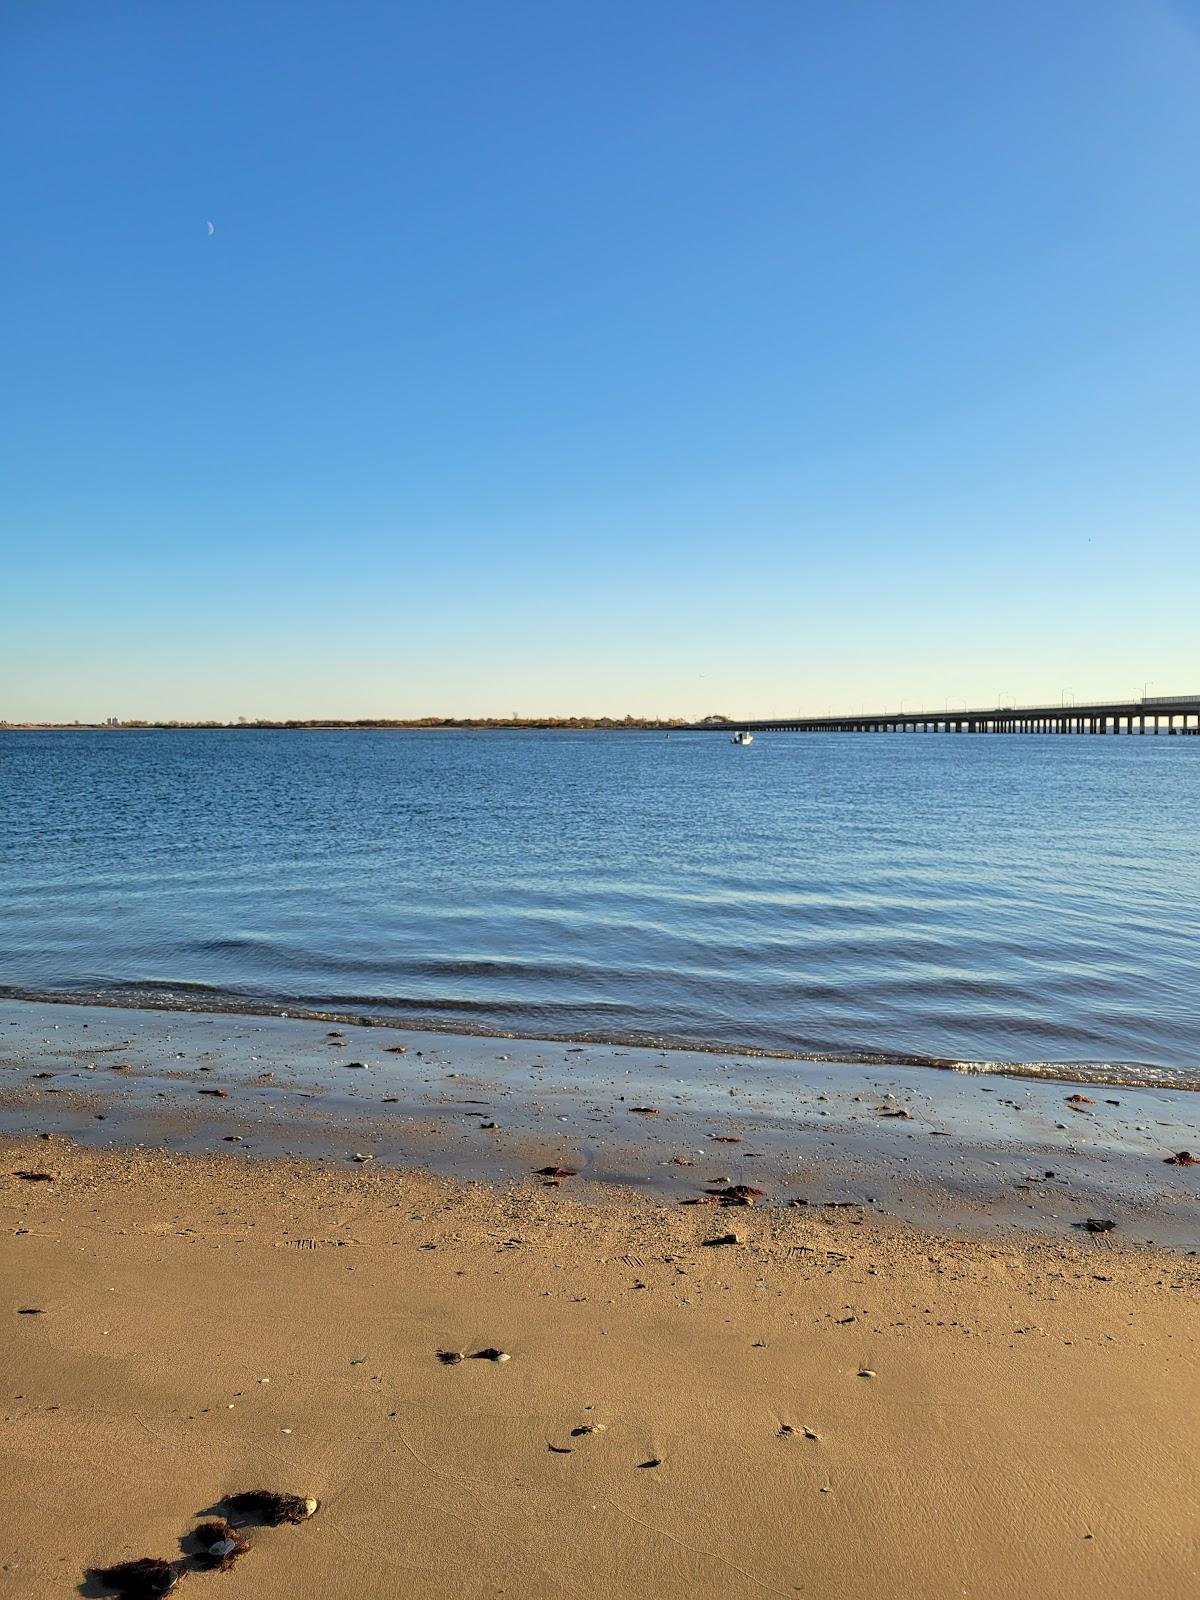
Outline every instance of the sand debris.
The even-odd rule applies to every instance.
[[[911,1120],[913,1114],[906,1107],[884,1106],[877,1107],[877,1114],[882,1117]]]
[[[223,1503],[246,1520],[252,1520],[269,1526],[298,1525],[311,1517],[317,1511],[319,1503],[314,1497],[303,1497],[292,1494],[258,1489],[226,1496]]]
[[[875,1378],[877,1374],[874,1370],[864,1366],[859,1369],[857,1374],[860,1378],[869,1379]]]
[[[56,1178],[51,1174],[37,1171],[17,1170],[12,1175],[18,1178],[30,1182],[54,1182]]]
[[[765,1190],[749,1185],[738,1183],[725,1187],[715,1186],[708,1189],[707,1194],[725,1204],[751,1205],[756,1198],[762,1198],[765,1194]]]
[[[556,1181],[576,1176],[578,1172],[574,1169],[568,1169],[556,1166],[548,1166],[535,1170],[535,1175]]]
[[[798,1430],[788,1423],[782,1423],[777,1431],[776,1437],[786,1439],[794,1437],[799,1430],[807,1440],[816,1441],[820,1440],[820,1435],[810,1427],[804,1426]]]
[[[1184,1150],[1165,1158],[1165,1164],[1189,1167],[1200,1164],[1200,1158],[1188,1150]]]
[[[508,1353],[494,1347],[487,1347],[472,1353],[471,1359],[480,1360],[487,1360],[497,1363],[506,1363],[512,1358]]]
[[[607,1431],[607,1425],[602,1423],[589,1423],[579,1425],[571,1430],[571,1437],[580,1437],[600,1433]]]
[[[203,1523],[196,1528],[193,1536],[198,1546],[197,1564],[208,1570],[228,1571],[238,1557],[248,1552],[250,1545],[230,1524],[223,1520],[214,1520]]]
[[[547,1447],[551,1453],[566,1454],[574,1453],[571,1447],[562,1447],[549,1443]]]
[[[203,1087],[196,1091],[202,1095],[224,1098],[227,1097],[227,1091],[221,1088]]]
[[[360,1152],[355,1152],[352,1159],[357,1163],[368,1163],[375,1159],[373,1155]]]
[[[438,1360],[441,1364],[450,1366],[459,1364],[465,1359],[465,1355],[463,1351],[443,1350],[439,1350],[436,1354]]]
[[[1094,1103],[1091,1098],[1081,1093],[1073,1093],[1065,1098],[1065,1103],[1074,1108],[1090,1105]]]
[[[630,1108],[631,1112],[643,1115],[653,1116],[658,1114],[657,1108],[649,1106],[634,1106]]]
[[[28,1316],[39,1316],[43,1314],[43,1309],[38,1307],[20,1307],[17,1311],[17,1315]]]
[[[385,1046],[386,1053],[405,1054],[408,1047],[402,1045]]]
[[[740,1235],[731,1232],[723,1235],[704,1240],[703,1244],[708,1247],[712,1247],[739,1244],[743,1242]]]
[[[739,1144],[743,1142],[742,1138],[738,1136],[726,1135],[709,1135],[710,1141],[731,1144]]]
[[[1104,1233],[1115,1230],[1116,1225],[1115,1221],[1111,1219],[1094,1218],[1088,1217],[1082,1223],[1077,1225],[1092,1233]]]
[[[124,1600],[150,1600],[169,1593],[179,1581],[180,1570],[162,1558],[143,1557],[117,1564],[108,1568],[95,1569],[93,1576],[102,1584]]]

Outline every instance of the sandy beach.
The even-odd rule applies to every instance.
[[[0,674],[0,1600],[1200,1600],[1200,704],[1195,595],[1200,2],[993,4],[280,5],[7,5],[0,117],[18,151],[5,196],[8,401],[0,505],[7,587]]]
[[[53,1135],[3,1141],[4,1428],[0,1593],[25,1599],[100,1592],[88,1569],[144,1554],[175,1559],[199,1516],[230,1492],[262,1486],[319,1497],[319,1513],[303,1526],[251,1530],[252,1549],[225,1576],[188,1575],[187,1587],[260,1597],[742,1594],[831,1596],[1184,1596],[1194,1592],[1200,1557],[1200,1506],[1192,1470],[1200,1411],[1198,1261],[1091,1236],[1072,1240],[957,1240],[846,1208],[698,1207],[535,1177],[497,1186],[375,1166],[89,1150]],[[469,1358],[491,1347],[510,1361]]]

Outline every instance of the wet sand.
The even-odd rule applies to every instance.
[[[188,1576],[184,1591],[293,1600],[332,1596],[833,1596],[1109,1597],[1184,1600],[1200,1575],[1200,1505],[1193,1468],[1200,1411],[1200,1271],[1195,1260],[1120,1243],[1120,1234],[1011,1242],[956,1238],[856,1210],[684,1207],[657,1196],[531,1176],[497,1187],[380,1165],[96,1150],[37,1136],[2,1141],[3,1425],[0,1593],[29,1600],[100,1591],[86,1569],[141,1554],[174,1558],[200,1515],[228,1492],[264,1485],[321,1499],[309,1524],[250,1531],[252,1550],[225,1576]],[[442,1365],[437,1353],[487,1347],[512,1357]]]
[[[1200,1170],[1168,1166],[1165,1158],[1180,1149],[1200,1150],[1200,1096],[1193,1092],[960,1074],[926,1068],[765,1059],[713,1053],[513,1040],[289,1019],[0,1001],[0,1133],[57,1133],[96,1148],[122,1149],[132,1144],[179,1153],[297,1156],[344,1166],[359,1152],[382,1164],[426,1168],[460,1179],[509,1180],[551,1160],[577,1168],[594,1185],[632,1187],[674,1201],[700,1195],[708,1178],[723,1175],[767,1190],[770,1205],[856,1200],[878,1215],[959,1232],[1005,1238],[1024,1228],[1070,1238],[1089,1215],[1111,1217],[1124,1237],[1186,1251],[1200,1247]]]

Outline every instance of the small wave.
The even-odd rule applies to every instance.
[[[1200,1067],[1171,1068],[1135,1062],[1084,1061],[981,1061],[929,1062],[931,1066],[943,1066],[955,1072],[971,1075],[990,1075],[1097,1084],[1134,1088],[1200,1090]]]
[[[176,993],[192,994],[196,993],[217,996],[221,996],[221,991],[212,985],[195,980],[158,980],[149,979],[136,981],[121,980],[106,985],[102,993],[114,995],[126,994],[130,996],[140,995],[146,992],[159,993],[168,997]]]
[[[153,981],[111,984],[102,989],[40,990],[0,984],[0,999],[51,1004],[95,1005],[107,1008],[276,1017],[469,1036],[730,1055],[748,1059],[808,1061],[831,1064],[924,1068],[970,1075],[989,1075],[1146,1089],[1200,1092],[1200,1066],[1166,1066],[1130,1061],[1078,1060],[1048,1061],[963,1060],[876,1049],[773,1049],[731,1040],[698,1040],[648,1029],[550,1030],[526,1018],[528,1026],[507,1028],[462,1018],[462,1014],[478,1010],[495,1016],[499,1007],[461,1000],[426,1002],[390,998],[331,996],[320,1002],[311,998],[266,998],[223,992],[202,984]],[[439,1015],[435,1008],[443,1006],[459,1015]]]

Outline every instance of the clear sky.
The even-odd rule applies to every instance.
[[[426,0],[168,0],[12,0],[0,10],[2,384],[0,388],[0,717],[648,713],[756,715],[881,705],[1186,692],[1200,687],[1200,0]]]

